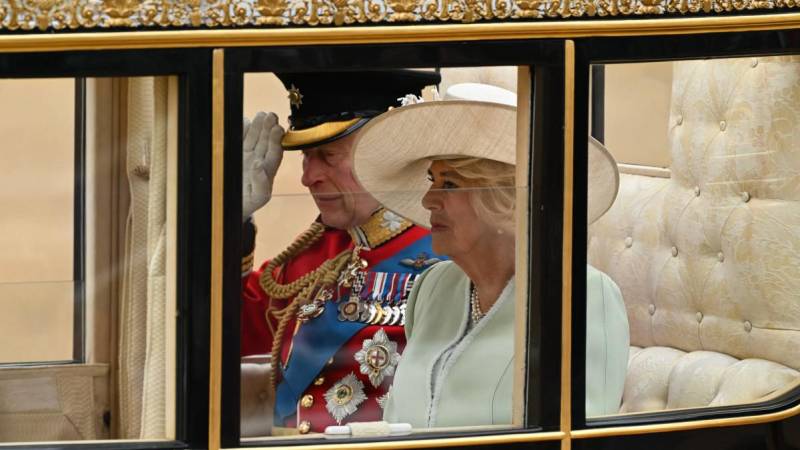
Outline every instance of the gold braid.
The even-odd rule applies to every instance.
[[[262,289],[271,297],[277,299],[286,299],[296,294],[305,287],[309,285],[328,262],[328,260],[315,270],[304,275],[291,283],[285,284],[280,284],[273,278],[273,272],[278,265],[282,265],[302,251],[308,248],[321,238],[324,231],[324,225],[315,221],[311,226],[296,239],[282,252],[270,261],[264,270],[259,280]]]
[[[285,308],[277,311],[266,310],[278,319],[278,326],[273,335],[271,358],[273,368],[270,374],[270,382],[273,392],[276,392],[277,374],[279,367],[281,350],[283,338],[287,326],[301,304],[306,304],[313,293],[321,287],[335,283],[338,279],[341,272],[351,259],[352,250],[346,250],[331,259],[327,260],[316,269],[287,284],[280,284],[273,278],[273,272],[276,267],[283,264],[318,241],[324,232],[324,226],[316,221],[290,245],[266,266],[259,280],[262,289],[273,299],[284,299],[296,296]]]

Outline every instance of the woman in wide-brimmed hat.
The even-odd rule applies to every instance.
[[[366,125],[355,143],[355,171],[360,183],[386,207],[431,230],[433,250],[452,259],[433,266],[417,280],[408,301],[406,324],[407,343],[383,414],[386,421],[410,423],[416,427],[511,424],[514,345],[515,197],[518,189],[515,180],[516,94],[493,86],[469,83],[451,86],[443,101],[420,103],[390,110]],[[612,156],[594,140],[590,146],[590,183],[589,218],[591,223],[611,206],[618,187],[618,176]],[[618,288],[605,274],[590,268],[587,281],[589,296],[613,306],[619,322],[624,323],[624,338],[613,344],[620,354],[612,364],[621,367],[622,382],[627,361],[627,321]],[[622,383],[616,382],[610,403],[618,409]]]

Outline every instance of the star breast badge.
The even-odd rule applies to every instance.
[[[379,329],[375,334],[372,339],[365,339],[362,345],[362,349],[355,353],[355,358],[360,366],[360,372],[368,377],[372,386],[377,387],[381,384],[385,377],[394,375],[396,367],[400,359],[400,355],[397,351],[397,344],[389,339],[387,335],[383,329]]]
[[[324,395],[326,402],[326,408],[329,413],[337,422],[337,424],[341,424],[342,420],[355,412],[360,404],[366,400],[363,383],[351,372],[332,386]]]

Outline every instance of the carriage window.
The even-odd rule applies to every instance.
[[[81,274],[80,252],[74,252],[74,242],[81,242],[75,226],[76,198],[80,199],[82,192],[76,189],[76,171],[83,164],[75,140],[75,116],[76,79],[51,80],[0,80],[0,92],[4,100],[0,107],[2,135],[7,137],[0,152],[5,173],[2,180],[4,218],[0,235],[0,245],[4,250],[0,255],[0,339],[5,343],[19,340],[17,345],[3,345],[0,349],[0,364],[82,360],[83,336],[81,322],[75,322],[73,309],[82,310]],[[49,99],[51,106],[43,110],[38,104],[26,100],[40,95]],[[46,123],[47,133],[41,132]]]
[[[177,81],[176,77],[109,79],[8,79],[0,81],[3,144],[0,148],[3,218],[0,222],[0,343],[0,443],[116,439],[170,439],[175,437],[175,259],[177,152]]]
[[[527,184],[528,142],[517,143],[518,114],[529,117],[529,87],[522,87],[524,106],[517,111],[518,67],[491,67],[334,73],[246,74],[244,87],[243,172],[244,245],[241,338],[241,437],[247,441],[279,437],[312,438],[357,436],[366,429],[384,436],[444,431],[502,430],[521,427],[526,343],[515,337],[515,330],[524,330],[527,305],[527,233]]]
[[[687,408],[714,407],[766,401],[793,389],[800,381],[800,296],[800,209],[798,191],[800,167],[800,85],[797,56],[766,57],[605,65],[605,94],[592,99],[603,102],[604,112],[593,117],[596,142],[589,150],[587,318],[590,336],[587,340],[587,379],[604,380],[596,386],[597,392],[605,392],[604,403],[587,408],[587,416],[642,413]],[[603,348],[591,340],[591,328],[602,326],[611,331],[617,346],[605,341]],[[593,170],[592,147],[607,161],[616,160],[611,169]],[[601,351],[614,354],[614,366],[595,365],[591,356]]]

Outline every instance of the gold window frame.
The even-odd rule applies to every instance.
[[[246,26],[274,27],[331,25],[341,27],[388,23],[436,23],[451,22],[470,23],[493,20],[523,21],[528,20],[543,21],[581,17],[601,19],[607,17],[648,15],[652,16],[721,14],[744,11],[773,10],[795,10],[799,5],[793,0],[484,0],[359,0],[351,2],[344,0],[219,0],[211,1],[189,0],[106,0],[99,2],[84,0],[9,0],[0,2],[0,30],[11,30],[141,29],[217,27],[232,28]]]

